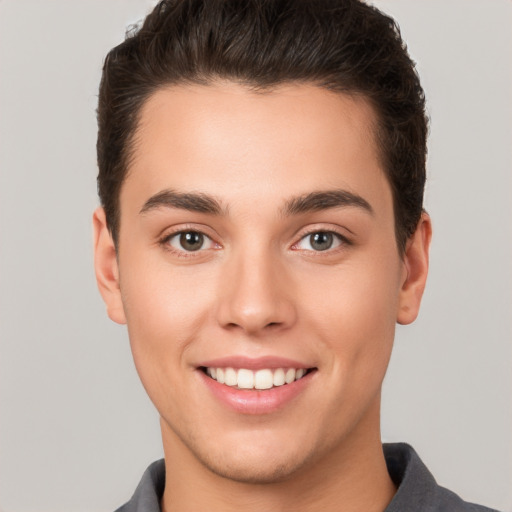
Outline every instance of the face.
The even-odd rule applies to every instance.
[[[229,82],[206,86],[184,86],[158,90],[142,109],[133,158],[120,197],[121,216],[117,260],[103,221],[97,211],[97,271],[110,316],[117,322],[127,322],[136,367],[146,390],[161,415],[165,451],[216,473],[238,481],[267,482],[282,479],[379,437],[379,406],[381,385],[389,359],[397,320],[405,323],[417,313],[418,302],[408,295],[408,278],[415,275],[406,254],[402,259],[397,251],[391,192],[373,140],[374,112],[364,100],[306,85],[287,85],[265,93],[255,93]]]

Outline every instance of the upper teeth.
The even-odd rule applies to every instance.
[[[208,367],[205,372],[212,378],[222,384],[243,389],[269,389],[275,386],[281,386],[285,384],[289,384],[303,377],[307,370],[303,368],[296,369],[292,368],[264,369],[253,371],[248,369],[220,368]]]

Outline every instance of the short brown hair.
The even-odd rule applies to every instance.
[[[428,128],[423,90],[396,23],[377,9],[357,0],[162,0],[148,16],[141,26],[127,33],[125,41],[110,51],[105,60],[99,94],[97,155],[99,168],[98,189],[101,202],[106,212],[107,223],[116,244],[119,230],[119,193],[127,171],[141,107],[151,94],[163,86],[175,84],[209,84],[220,77],[258,89],[268,89],[287,82],[310,83],[335,91],[362,95],[370,101],[378,117],[377,139],[385,171],[393,193],[396,238],[400,251],[415,230],[423,208],[423,194],[425,181],[426,141]]]

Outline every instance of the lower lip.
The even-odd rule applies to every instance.
[[[205,384],[218,400],[230,408],[240,413],[254,415],[269,414],[281,409],[303,392],[310,382],[316,371],[311,371],[302,378],[291,383],[275,387],[265,390],[247,390],[231,387],[220,383],[206,375],[203,371],[198,369],[197,371]]]

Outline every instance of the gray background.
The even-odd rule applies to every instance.
[[[157,415],[140,385],[131,360],[125,329],[108,321],[93,278],[90,218],[97,201],[95,190],[95,104],[102,60],[108,49],[122,40],[125,26],[141,18],[153,2],[146,0],[0,0],[0,510],[4,512],[110,511],[128,499],[146,465],[162,455]],[[431,274],[420,319],[412,326],[400,328],[384,391],[383,439],[404,440],[412,443],[440,482],[467,498],[512,512],[512,182],[511,175],[512,151],[512,3],[508,0],[384,0],[374,2],[397,18],[424,82],[432,120],[426,205],[434,222]]]

